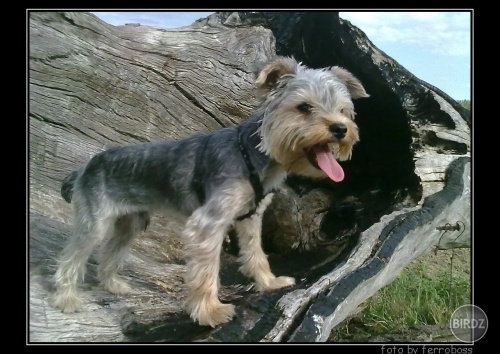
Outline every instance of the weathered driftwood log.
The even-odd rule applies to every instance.
[[[412,259],[435,249],[470,245],[470,116],[466,110],[440,90],[420,80],[374,46],[360,30],[338,17],[336,12],[218,13],[180,29],[166,29],[139,25],[114,27],[87,13],[30,12],[29,17],[30,119],[29,341],[103,341],[326,341],[331,329],[354,312],[357,306],[395,278]],[[278,192],[264,219],[264,245],[275,273],[296,276],[297,286],[263,294],[253,292],[251,281],[239,274],[231,236],[222,255],[222,299],[237,304],[237,318],[215,329],[196,326],[181,309],[183,280],[182,244],[179,237],[184,221],[176,216],[154,215],[150,228],[136,241],[123,273],[133,287],[132,293],[117,297],[100,289],[95,278],[95,262],[91,260],[82,292],[86,305],[81,313],[66,315],[48,306],[56,257],[71,229],[71,208],[59,195],[61,179],[76,166],[107,147],[165,138],[179,139],[197,131],[211,131],[240,122],[250,115],[257,102],[253,90],[253,66],[277,54],[294,56],[312,68],[339,64],[356,74],[372,97],[355,103],[361,139],[351,161],[344,163],[346,178],[341,184],[290,177],[287,187]]]

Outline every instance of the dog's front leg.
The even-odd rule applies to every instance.
[[[262,200],[254,214],[250,217],[236,223],[235,227],[237,232],[240,249],[240,256],[238,260],[242,263],[240,270],[244,275],[251,277],[255,279],[256,289],[259,291],[272,290],[295,284],[294,278],[284,276],[276,277],[271,271],[267,257],[264,252],[261,245],[262,218],[265,210],[270,203],[274,194],[270,193]]]
[[[229,184],[217,190],[202,207],[198,208],[187,220],[184,236],[187,264],[185,279],[188,294],[185,305],[193,320],[197,321],[201,325],[208,325],[213,326],[230,321],[235,313],[234,305],[221,303],[218,298],[219,282],[220,254],[225,235],[234,218],[244,210],[248,211],[253,199],[253,189],[247,181]]]

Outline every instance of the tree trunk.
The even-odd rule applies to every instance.
[[[260,12],[218,13],[184,28],[168,29],[140,25],[110,26],[89,13],[29,12],[30,223],[29,340],[33,342],[210,341],[238,342],[253,341],[326,341],[332,329],[355,311],[356,307],[394,279],[410,261],[432,250],[470,246],[470,114],[443,92],[417,78],[374,46],[360,30],[338,17],[337,12]],[[239,274],[234,240],[229,234],[222,257],[221,276],[221,299],[238,305],[236,318],[214,329],[196,325],[182,310],[184,265],[180,235],[184,220],[173,216],[153,215],[150,228],[135,241],[122,273],[134,289],[128,295],[114,296],[97,286],[95,261],[91,259],[82,292],[85,304],[83,312],[67,315],[49,306],[56,257],[71,231],[71,206],[60,197],[61,181],[70,170],[109,147],[166,138],[179,139],[199,131],[212,131],[237,124],[251,115],[257,104],[253,84],[255,66],[277,54],[292,55],[310,67],[343,66],[360,78],[371,98],[354,102],[361,139],[350,161],[343,163],[347,179],[339,184],[291,176],[265,213],[263,231],[264,243],[274,273],[296,277],[297,286],[263,294],[253,292],[251,280]]]

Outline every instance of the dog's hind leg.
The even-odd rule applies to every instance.
[[[144,231],[149,223],[149,216],[147,212],[132,213],[134,214],[122,215],[115,220],[113,232],[101,251],[98,269],[98,278],[102,286],[111,293],[118,294],[124,294],[130,289],[127,283],[120,279],[117,273],[121,270],[125,258],[128,250],[131,243],[140,231]]]
[[[224,187],[213,193],[206,203],[192,214],[187,221],[184,233],[184,240],[187,260],[185,280],[188,292],[185,303],[186,309],[190,314],[192,319],[196,321],[201,325],[209,325],[213,327],[219,324],[227,322],[235,315],[234,305],[221,303],[218,297],[219,284],[220,254],[224,237],[229,227],[233,222],[234,218],[244,210],[248,211],[253,199],[253,189],[247,181],[238,181]]]
[[[75,209],[75,224],[74,233],[63,250],[59,260],[59,266],[54,276],[56,291],[52,303],[53,306],[60,309],[65,313],[70,313],[80,310],[82,304],[77,292],[77,286],[84,278],[86,270],[86,263],[96,245],[103,240],[106,236],[113,228],[114,218],[108,217],[96,220],[90,215],[84,215]]]
[[[240,270],[244,275],[255,278],[256,290],[261,291],[276,289],[295,284],[294,278],[284,276],[276,277],[271,271],[267,257],[264,252],[261,245],[261,240],[262,220],[263,214],[266,208],[270,203],[273,195],[270,193],[260,202],[258,207],[253,215],[236,223],[235,227],[238,237],[240,249],[240,256],[238,260],[242,263]]]

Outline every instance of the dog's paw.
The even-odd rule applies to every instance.
[[[128,293],[131,289],[129,285],[124,281],[116,277],[113,278],[105,280],[107,281],[102,281],[101,284],[106,290],[113,294],[119,295]]]
[[[82,309],[83,305],[82,301],[76,296],[72,295],[58,293],[54,295],[51,304],[54,308],[60,309],[64,313],[72,313],[80,311]]]
[[[263,283],[257,283],[256,286],[256,290],[259,291],[275,290],[281,288],[293,285],[295,284],[295,279],[291,277],[283,276],[279,276],[281,277],[276,277]]]
[[[235,315],[235,306],[231,304],[225,304],[218,302],[218,304],[210,306],[198,306],[198,311],[191,313],[191,317],[196,321],[202,326],[207,326],[216,327],[217,325],[229,322]]]

